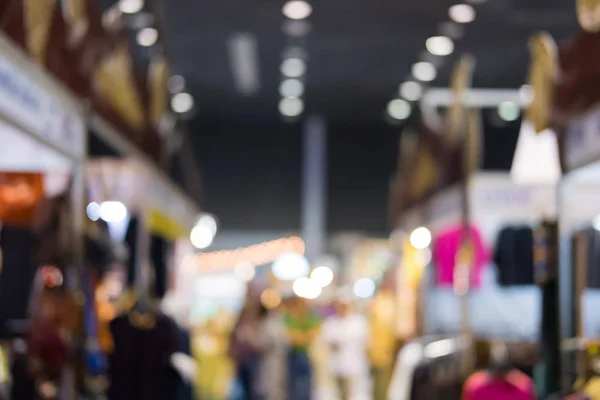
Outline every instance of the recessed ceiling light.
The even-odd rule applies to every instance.
[[[142,0],[120,0],[119,3],[119,8],[123,13],[132,14],[136,13],[142,10],[142,9],[144,5],[144,1]]]
[[[137,39],[138,44],[145,47],[149,47],[155,44],[158,38],[158,31],[153,28],[144,28],[138,32]]]
[[[292,0],[285,3],[282,10],[283,14],[287,17],[294,20],[301,20],[306,18],[311,15],[312,11],[312,7],[307,1],[301,0]]]
[[[417,82],[412,81],[408,81],[403,83],[400,87],[400,95],[405,99],[411,101],[416,101],[420,99],[422,95],[423,91],[422,85]]]
[[[449,15],[452,20],[458,23],[467,23],[472,22],[475,18],[476,14],[475,10],[471,5],[467,4],[456,4],[458,5],[451,6],[449,10]]]
[[[178,75],[174,75],[169,78],[167,82],[168,90],[172,93],[178,93],[184,90],[185,86],[185,80],[182,76]]]
[[[454,50],[454,45],[453,41],[449,38],[445,36],[434,36],[427,39],[426,43],[426,47],[429,52],[434,55],[439,56],[446,56],[451,54]]]
[[[510,122],[518,119],[520,112],[520,107],[515,103],[511,101],[503,101],[498,107],[498,114],[502,120]]]
[[[411,112],[411,107],[409,103],[405,100],[401,99],[394,99],[388,103],[387,110],[388,114],[393,118],[397,120],[403,120],[409,117]]]
[[[297,78],[302,76],[305,72],[306,68],[306,64],[302,59],[296,58],[288,58],[283,61],[280,68],[281,73],[285,76],[291,78]]]
[[[412,68],[412,75],[417,79],[421,81],[426,82],[433,81],[437,75],[437,71],[435,67],[432,63],[428,62],[419,62],[414,64]]]
[[[304,86],[303,82],[297,79],[287,79],[282,81],[279,88],[279,91],[282,97],[299,97],[303,95],[304,91]]]
[[[171,108],[177,113],[185,113],[191,110],[194,104],[193,97],[188,93],[182,92],[174,95],[171,100]]]
[[[279,110],[281,114],[287,117],[295,117],[299,115],[303,112],[304,108],[304,103],[300,98],[294,97],[287,97],[280,100],[279,106]]]

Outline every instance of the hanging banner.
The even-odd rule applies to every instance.
[[[25,73],[22,68],[11,60],[0,47],[0,113],[8,120],[54,146],[71,157],[79,159],[83,158],[86,151],[84,147],[86,131],[82,116],[76,111],[70,109],[59,101],[56,96],[37,84],[35,79]]]
[[[155,127],[159,125],[161,119],[164,115],[167,109],[167,82],[169,75],[169,71],[166,59],[161,54],[153,59],[150,65],[149,83],[150,89],[150,110],[151,122]]]

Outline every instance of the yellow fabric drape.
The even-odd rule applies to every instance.
[[[551,120],[553,93],[554,84],[558,76],[558,63],[557,48],[555,42],[549,34],[543,32],[532,36],[529,42],[530,56],[529,84],[533,91],[533,98],[526,112],[526,119],[532,123],[537,133],[541,132],[551,126]]]
[[[157,126],[166,111],[167,103],[167,83],[169,72],[166,59],[161,55],[154,57],[150,66],[149,82],[151,98],[151,121],[154,126]]]
[[[44,64],[46,57],[47,49],[49,42],[49,37],[53,14],[56,8],[57,0],[24,0],[24,19],[25,24],[27,49],[34,59],[40,64]]]
[[[131,63],[131,58],[126,44],[122,43],[117,46],[113,54],[102,62],[96,71],[94,82],[99,94],[111,104],[116,112],[133,128],[139,130],[143,128],[145,123],[144,112],[136,86]]]
[[[10,376],[10,370],[8,358],[5,351],[1,345],[0,347],[0,384],[2,385],[6,384],[9,380]]]
[[[173,240],[186,235],[186,230],[179,223],[158,210],[152,208],[147,215],[148,224],[150,232],[162,237]]]
[[[405,239],[402,252],[401,263],[397,277],[397,315],[396,319],[397,323],[397,331],[399,339],[409,339],[415,336],[418,332],[418,289],[423,272],[425,266],[417,264],[417,250],[411,245],[409,240]]]
[[[369,315],[370,337],[368,348],[368,352],[369,360],[372,366],[378,368],[384,368],[392,365],[395,358],[396,334],[396,300],[394,294],[388,291],[381,291],[374,298]]]

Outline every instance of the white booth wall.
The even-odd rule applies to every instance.
[[[560,186],[560,207],[559,224],[561,231],[561,257],[563,262],[571,267],[562,271],[572,275],[572,271],[571,251],[564,251],[571,248],[571,235],[577,230],[593,226],[598,229],[598,224],[594,224],[594,220],[600,216],[600,163],[595,163],[567,174]],[[600,289],[584,289],[582,300],[582,310],[583,332],[584,337],[600,337],[600,315],[597,311],[598,304],[600,304]],[[571,278],[560,276],[564,282],[572,282]],[[560,310],[566,315],[573,315],[567,310]]]
[[[545,218],[554,218],[556,214],[556,195],[554,186],[545,186],[517,185],[511,179],[509,174],[481,172],[475,175],[469,185],[470,221],[479,231],[492,260],[498,235],[504,226],[526,225],[533,226]],[[538,287],[534,285],[508,287],[499,285],[495,266],[493,261],[489,261],[482,270],[481,286],[471,291],[468,296],[470,328],[475,335],[483,337],[493,337],[518,340],[537,340],[541,319],[541,296]],[[434,266],[430,265],[426,271],[423,283],[425,308],[424,327],[426,333],[447,333],[456,332],[461,329],[461,306],[459,297],[455,294],[452,288],[441,288],[434,285]],[[442,229],[461,224],[461,190],[457,187],[441,193],[432,200],[428,209],[429,226],[434,238]]]

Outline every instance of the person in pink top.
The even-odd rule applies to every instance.
[[[463,243],[463,237],[465,233],[462,226],[455,226],[440,233],[436,238],[433,245],[433,256],[436,273],[436,285],[441,286],[453,286],[457,255]],[[476,227],[469,225],[466,233],[471,241],[473,246],[473,262],[470,278],[471,287],[478,288],[481,283],[481,273],[484,266],[489,260],[490,254],[484,243],[480,233]]]

